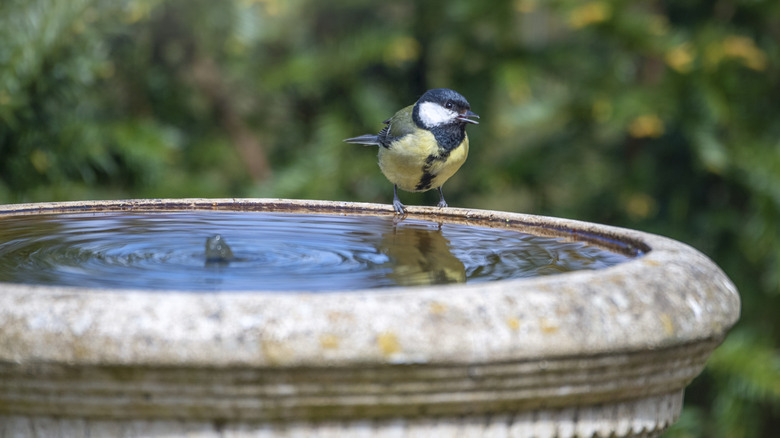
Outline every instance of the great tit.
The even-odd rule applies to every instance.
[[[421,192],[436,188],[440,196],[439,207],[447,207],[441,187],[461,166],[467,158],[469,147],[469,140],[464,128],[467,123],[479,124],[471,118],[480,118],[470,110],[470,104],[461,94],[449,89],[431,89],[424,93],[416,103],[402,109],[383,122],[386,126],[376,135],[364,135],[344,140],[349,143],[379,146],[378,161],[381,171],[394,186],[393,208],[397,214],[405,214],[405,207],[399,200],[397,191],[399,187],[403,190],[411,192]]]

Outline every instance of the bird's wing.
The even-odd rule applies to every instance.
[[[388,147],[393,140],[414,132],[415,125],[412,119],[413,104],[398,111],[390,118],[383,122],[386,126],[381,130],[377,136],[379,141],[382,146]]]

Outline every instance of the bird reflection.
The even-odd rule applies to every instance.
[[[381,247],[383,252],[388,256],[391,270],[388,275],[398,286],[406,286],[455,283],[464,283],[466,279],[465,265],[451,253],[449,241],[442,235],[441,226],[437,229],[433,229],[422,227],[397,225],[392,230],[383,234]]]

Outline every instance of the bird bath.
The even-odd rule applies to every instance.
[[[739,317],[739,295],[731,282],[709,259],[687,245],[647,233],[575,221],[492,211],[410,206],[406,220],[394,220],[392,206],[338,202],[247,199],[183,199],[20,204],[0,206],[0,229],[22,230],[24,239],[0,238],[0,435],[127,436],[391,436],[655,436],[676,420],[682,407],[683,389],[702,370],[706,359]],[[67,237],[48,240],[46,227]],[[215,242],[224,257],[207,256]]]

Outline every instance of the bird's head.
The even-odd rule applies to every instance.
[[[468,123],[478,124],[479,122],[471,118],[479,118],[479,116],[470,110],[470,105],[466,99],[458,93],[451,89],[432,89],[423,94],[420,99],[416,102],[413,113],[414,120],[417,125],[424,129],[430,129],[441,126],[452,125],[464,125]]]

